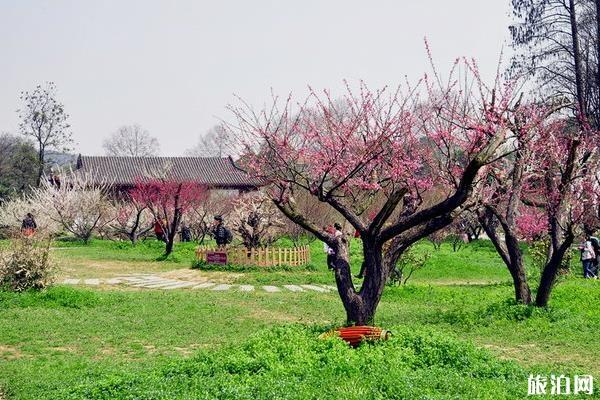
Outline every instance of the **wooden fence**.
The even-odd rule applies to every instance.
[[[300,266],[310,263],[310,247],[307,245],[293,248],[277,247],[270,247],[253,249],[249,250],[244,247],[229,247],[223,250],[213,247],[201,246],[196,249],[196,256],[198,260],[206,262],[208,253],[215,253],[223,252],[227,254],[227,263],[241,265],[270,266],[280,266],[284,265],[293,266]]]

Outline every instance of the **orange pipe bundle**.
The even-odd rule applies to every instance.
[[[349,327],[341,327],[320,336],[325,337],[336,335],[348,343],[353,347],[357,347],[360,343],[364,341],[387,340],[391,334],[391,333],[378,327],[366,326],[353,326]]]

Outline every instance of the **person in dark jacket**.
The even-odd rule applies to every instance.
[[[218,215],[214,217],[213,227],[211,229],[211,234],[215,240],[218,247],[224,247],[231,242],[233,238],[231,232],[228,228],[224,226],[222,216]]]
[[[27,213],[25,217],[22,221],[21,231],[24,235],[28,237],[33,235],[37,229],[37,225],[33,216],[31,213]]]
[[[181,228],[180,233],[181,242],[189,242],[192,240],[192,236],[191,231],[187,224],[183,223]]]

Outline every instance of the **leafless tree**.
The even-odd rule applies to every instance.
[[[160,147],[158,141],[155,137],[150,136],[149,132],[137,124],[132,125],[126,125],[122,126],[108,138],[103,142],[103,147],[107,155],[112,156],[149,157],[158,155]]]
[[[513,60],[511,72],[521,75],[533,74],[537,79],[541,91],[545,96],[567,98],[571,103],[575,116],[584,117],[594,126],[598,126],[600,119],[600,70],[599,65],[600,43],[599,39],[600,29],[600,0],[512,0],[514,21],[510,28],[513,44],[517,52]]]
[[[205,134],[201,136],[197,145],[186,151],[186,155],[200,157],[223,157],[233,155],[234,152],[230,133],[220,125],[216,125],[208,130]]]
[[[31,92],[21,92],[20,98],[23,102],[23,107],[17,111],[21,120],[19,127],[22,134],[33,139],[37,146],[38,154],[38,159],[37,186],[39,186],[43,175],[46,162],[46,151],[50,149],[61,151],[68,151],[73,141],[71,135],[70,126],[67,122],[69,115],[65,113],[63,104],[56,99],[56,85],[52,82],[47,82],[45,86],[39,85]]]

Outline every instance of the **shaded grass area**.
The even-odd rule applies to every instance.
[[[68,394],[72,398],[107,398],[106,393],[124,393],[129,390],[139,396],[114,398],[167,398],[172,389],[180,398],[200,396],[206,378],[204,361],[222,357],[241,357],[239,370],[222,370],[222,364],[214,364],[214,377],[219,383],[210,390],[224,390],[227,385],[245,395],[251,393],[262,399],[269,396],[243,377],[250,372],[245,366],[249,356],[244,354],[248,338],[266,328],[300,323],[301,341],[307,352],[297,356],[312,359],[321,349],[313,336],[343,322],[344,312],[336,294],[305,293],[175,292],[147,291],[141,292],[93,291],[56,286],[44,293],[0,294],[0,320],[9,321],[0,332],[0,384],[11,397],[27,399],[59,398]],[[464,363],[476,363],[479,356],[469,351],[469,342],[486,349],[498,358],[512,360],[520,364],[519,374],[506,377],[508,387],[501,390],[486,380],[465,376],[462,372],[427,364],[431,374],[419,369],[406,375],[420,359],[404,365],[399,348],[374,347],[361,355],[378,360],[389,357],[399,369],[394,379],[379,381],[385,364],[361,364],[354,370],[346,371],[352,363],[342,363],[335,374],[335,360],[356,360],[352,350],[332,346],[332,354],[324,353],[324,370],[334,370],[318,388],[333,399],[335,393],[343,393],[348,399],[371,393],[376,398],[397,389],[399,398],[410,398],[417,393],[425,394],[432,387],[431,398],[446,398],[441,393],[452,393],[481,394],[462,398],[513,398],[514,390],[527,390],[523,373],[599,374],[600,344],[595,338],[600,330],[600,314],[597,309],[600,287],[596,282],[572,278],[557,287],[550,310],[539,310],[510,303],[512,288],[507,285],[463,286],[430,286],[418,284],[386,289],[376,320],[378,325],[400,332],[416,332],[416,336],[461,341],[456,353],[465,355]],[[262,382],[283,378],[289,390],[284,398],[294,398],[296,390],[308,390],[290,377],[295,364],[284,364],[278,369],[271,365]],[[269,344],[295,354],[296,338],[289,343],[286,338]],[[371,377],[355,388],[353,379],[359,376],[357,370]],[[319,376],[318,371],[302,370],[301,376],[311,381]],[[171,382],[163,374],[172,368],[176,370]],[[443,370],[453,377],[445,387]],[[336,392],[332,382],[337,380],[342,389]],[[315,392],[299,392],[311,397]],[[224,350],[232,345],[235,350]]]

